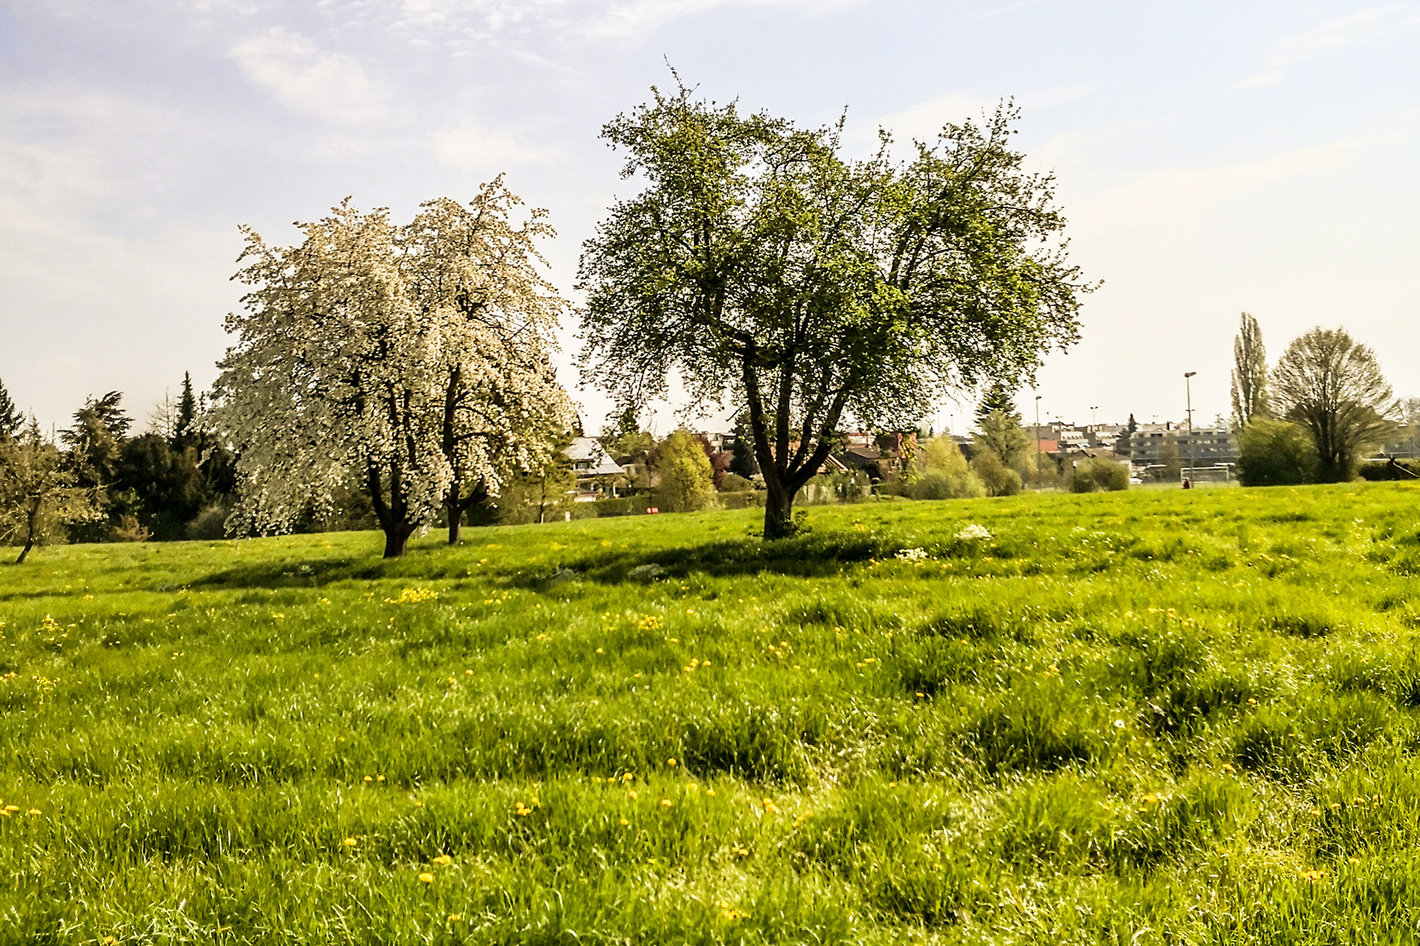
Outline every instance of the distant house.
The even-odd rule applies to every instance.
[[[575,475],[579,501],[589,501],[606,496],[615,496],[617,480],[625,476],[627,471],[610,457],[596,438],[581,436],[573,439],[566,451]]]

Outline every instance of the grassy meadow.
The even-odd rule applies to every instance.
[[[805,536],[761,544],[756,510],[468,530],[458,549],[422,538],[406,559],[382,563],[374,534],[317,535],[256,541],[44,548],[0,577],[0,943],[1121,943],[1372,943],[1420,939],[1420,487],[1360,486],[1172,491],[812,508]]]

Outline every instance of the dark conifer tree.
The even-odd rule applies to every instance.
[[[0,381],[0,442],[12,440],[18,436],[23,426],[24,419],[16,407],[8,391]]]

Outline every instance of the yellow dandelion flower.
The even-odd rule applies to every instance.
[[[357,838],[352,837],[348,837],[343,840],[342,844],[347,848],[355,848],[358,844]]]
[[[445,854],[434,857],[432,860],[432,864],[442,867],[452,865],[452,856]]]
[[[660,800],[660,806],[667,809],[673,807],[673,803],[668,799],[664,798]]]
[[[671,767],[677,766],[677,760],[674,758],[669,758],[667,761],[667,765]]]
[[[418,876],[419,881],[426,884],[431,884],[435,879],[433,874],[429,872],[421,872]]]
[[[41,816],[41,810],[33,808],[28,811],[28,815],[33,817],[37,817]]]

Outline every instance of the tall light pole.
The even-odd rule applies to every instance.
[[[1193,461],[1194,446],[1192,437],[1193,431],[1191,413],[1191,379],[1197,371],[1189,371],[1184,374],[1186,385],[1186,395],[1188,436],[1189,440],[1188,449],[1189,477],[1190,485],[1194,474]]]
[[[1036,394],[1035,399],[1035,428],[1037,451],[1037,485],[1039,485],[1041,477],[1041,448],[1039,403],[1042,396]]]
[[[1096,425],[1096,416],[1095,412],[1098,410],[1098,405],[1090,406],[1091,414],[1091,426],[1093,429]]]

